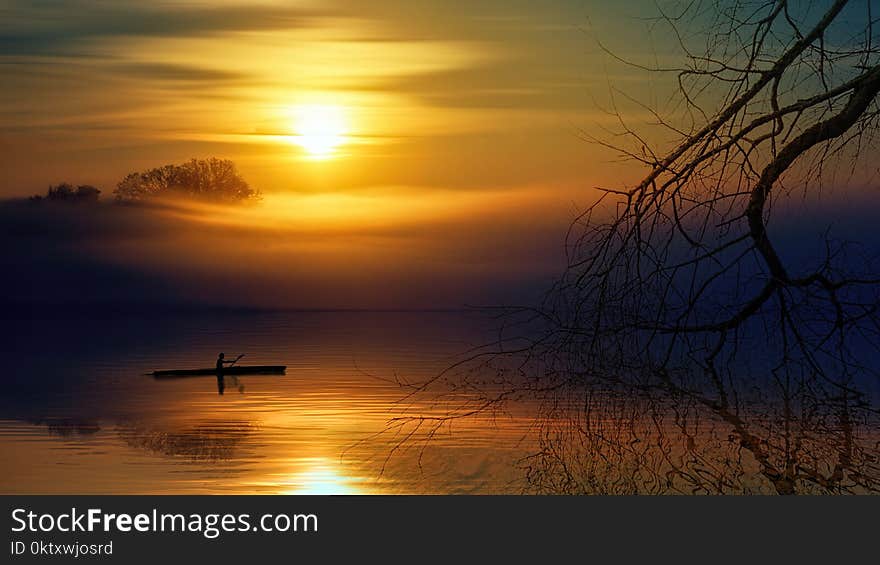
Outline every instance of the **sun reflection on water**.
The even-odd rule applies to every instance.
[[[304,495],[346,495],[367,494],[363,484],[363,479],[344,475],[339,469],[331,464],[327,459],[317,458],[303,462],[306,468],[293,474],[281,484],[283,494]]]

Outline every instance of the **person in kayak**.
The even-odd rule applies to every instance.
[[[216,374],[222,376],[224,372],[224,365],[232,365],[239,361],[243,355],[240,355],[235,359],[231,361],[225,361],[225,354],[221,352],[218,356],[216,363]]]
[[[222,395],[225,389],[224,374],[224,365],[231,365],[237,362],[242,357],[240,356],[232,361],[225,361],[225,355],[222,351],[218,356],[216,363],[216,372],[218,387],[218,393]]]
[[[218,384],[218,392],[222,395],[225,387],[224,378],[224,365],[233,365],[243,357],[243,354],[238,356],[237,358],[231,361],[225,361],[225,355],[222,351],[218,356],[215,367]]]
[[[222,352],[220,352],[217,359],[216,364],[216,374],[217,382],[218,394],[223,395],[225,387],[224,377],[223,373],[224,365],[231,363],[224,360],[225,354]]]

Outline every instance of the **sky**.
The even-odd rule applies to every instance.
[[[536,294],[564,267],[562,241],[569,221],[596,197],[594,186],[624,185],[644,172],[620,161],[616,154],[584,141],[584,134],[617,125],[607,111],[612,87],[634,94],[647,104],[661,103],[670,95],[670,83],[609,58],[598,43],[624,58],[657,62],[673,57],[671,37],[653,32],[646,17],[656,14],[655,2],[582,0],[452,2],[447,0],[156,1],[0,1],[0,199],[25,197],[61,181],[99,186],[107,199],[125,174],[192,158],[232,158],[246,179],[265,196],[258,213],[232,213],[217,209],[155,210],[123,222],[88,216],[60,222],[72,231],[61,234],[65,257],[80,256],[126,271],[145,272],[188,292],[186,300],[308,307],[444,307],[503,299],[502,285],[513,298]],[[652,116],[630,105],[625,114],[634,124],[651,122]],[[120,227],[145,223],[173,228],[134,234]],[[243,282],[238,269],[257,274],[261,282]],[[15,207],[0,211],[6,218],[21,215]]]
[[[583,185],[590,160],[577,132],[590,118],[591,85],[603,90],[606,79],[589,29],[596,25],[623,26],[638,13],[638,2],[613,14],[602,2],[460,2],[424,1],[176,2],[22,2],[5,0],[1,5],[4,78],[2,127],[4,195],[24,195],[65,179],[111,188],[128,172],[192,157],[221,156],[235,160],[248,180],[265,192],[349,191],[382,187],[452,190],[518,188],[535,182],[550,187]],[[342,113],[346,138],[333,159],[316,160],[290,139],[301,107],[330,106]]]
[[[342,0],[289,2],[79,2],[4,2],[0,3],[0,37],[4,83],[0,98],[0,197],[17,198],[45,191],[47,185],[65,181],[97,185],[107,198],[125,174],[169,163],[214,156],[234,160],[245,178],[265,195],[258,229],[249,229],[221,210],[195,223],[162,215],[161,226],[171,221],[175,229],[142,237],[111,229],[119,223],[76,213],[81,223],[100,226],[101,237],[83,240],[79,224],[60,235],[66,258],[85,256],[88,266],[74,270],[95,274],[95,256],[127,273],[135,268],[159,277],[173,270],[175,288],[195,288],[200,301],[307,307],[447,307],[502,298],[498,285],[510,283],[513,297],[543,286],[562,266],[562,236],[600,162],[578,133],[592,115],[589,85],[604,87],[607,77],[596,71],[597,51],[587,38],[595,18],[626,24],[626,10],[612,18],[600,2],[358,2]],[[234,264],[264,280],[264,284],[243,283],[223,266]],[[42,272],[40,280],[74,277],[49,260],[54,276]],[[121,283],[91,284],[79,284],[101,294]],[[121,222],[140,226],[143,217]],[[230,221],[218,228],[218,216]]]
[[[622,65],[604,52],[599,43],[616,55],[643,64],[681,63],[681,53],[665,27],[652,27],[650,19],[682,3],[629,0],[625,2],[582,0],[452,2],[447,0],[286,0],[157,1],[107,0],[0,0],[0,57],[5,85],[0,94],[0,196],[26,196],[57,182],[91,183],[110,191],[125,174],[170,162],[213,156],[233,159],[251,183],[266,193],[345,192],[374,189],[485,190],[536,188],[588,200],[590,187],[609,182],[624,184],[627,167],[613,167],[614,154],[584,143],[582,134],[616,124],[606,112],[612,87],[661,108],[670,93],[671,80]],[[309,108],[328,109],[343,137],[332,158],[317,159],[297,143],[296,131],[308,121]],[[854,0],[842,19],[864,18],[866,0]],[[650,122],[648,113],[624,109],[633,126]],[[824,3],[794,2],[792,11],[819,12]],[[705,41],[703,30],[696,26],[686,40]]]

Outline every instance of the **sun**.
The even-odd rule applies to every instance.
[[[293,124],[294,134],[292,138],[293,142],[303,148],[312,159],[326,159],[332,157],[340,146],[346,141],[347,126],[344,112],[341,107],[330,105],[304,105],[293,108]]]

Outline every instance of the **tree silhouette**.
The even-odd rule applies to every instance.
[[[255,190],[242,178],[233,162],[225,159],[210,158],[203,160],[194,159],[179,165],[167,165],[149,170],[143,173],[136,172],[128,175],[118,183],[114,193],[118,201],[138,201],[161,196],[180,196],[222,202],[241,202],[259,199],[259,193]]]
[[[73,202],[97,202],[100,196],[101,190],[91,185],[80,185],[76,187],[67,182],[49,187],[45,196],[39,195],[32,196],[29,200],[34,201]]]
[[[429,436],[451,419],[505,407],[517,399],[535,403],[538,449],[524,461],[528,488],[538,491],[580,493],[696,492],[855,493],[880,491],[880,408],[876,394],[880,340],[878,272],[855,244],[825,238],[809,260],[787,255],[771,222],[774,209],[826,185],[856,160],[869,156],[880,116],[880,53],[874,37],[878,22],[869,2],[829,1],[796,6],[785,0],[751,2],[688,2],[678,14],[663,14],[655,21],[677,37],[689,63],[681,68],[639,68],[678,75],[678,107],[673,118],[647,106],[659,125],[679,140],[668,149],[655,148],[620,115],[613,141],[594,139],[648,168],[644,178],[632,187],[600,188],[601,197],[572,224],[567,241],[569,267],[539,307],[507,309],[506,329],[498,341],[416,389],[419,394],[455,387],[448,415],[429,419],[406,415],[392,421],[393,428],[415,427]],[[680,31],[688,26],[702,26],[707,50],[696,55]]]

